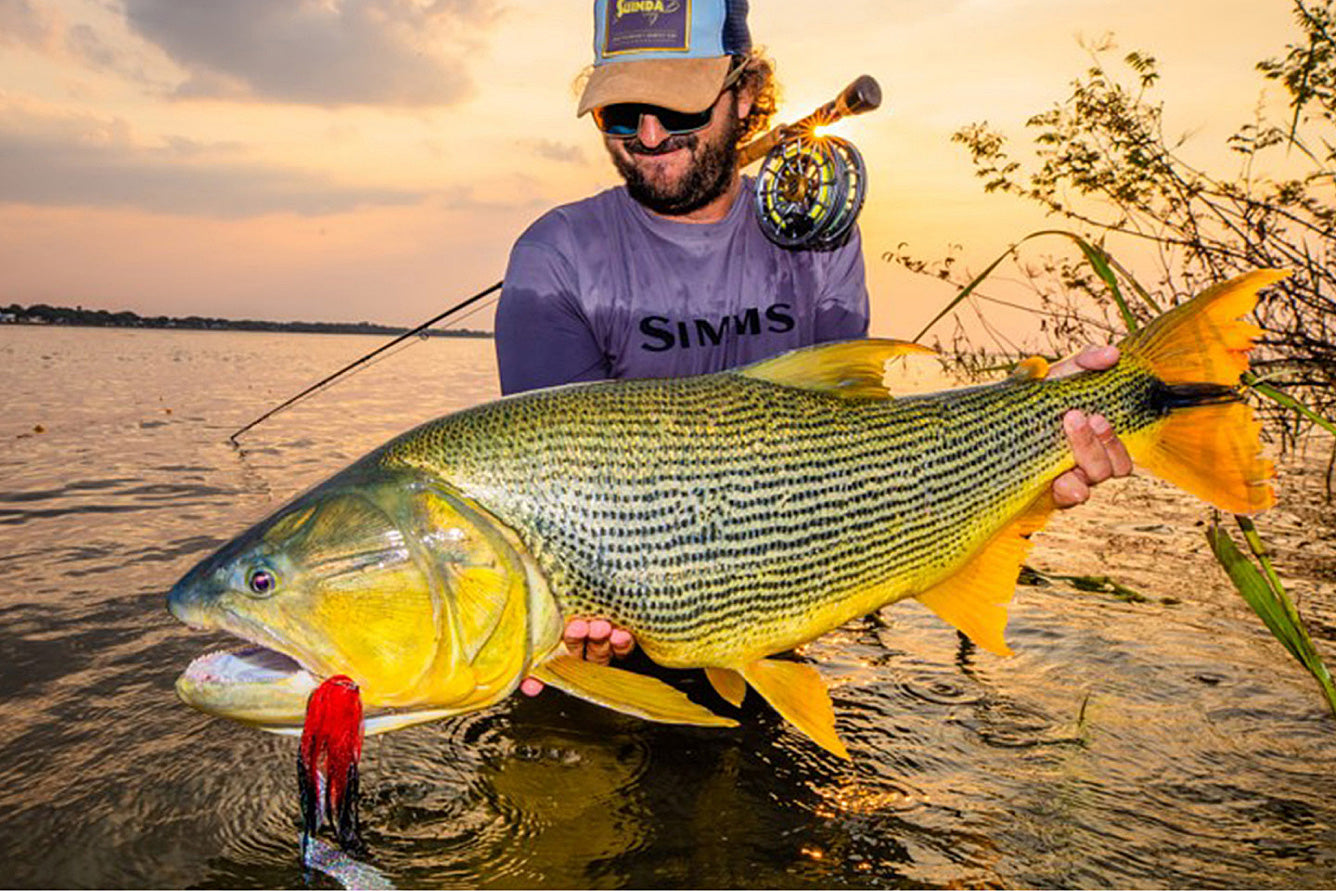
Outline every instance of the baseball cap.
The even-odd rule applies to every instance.
[[[747,22],[748,0],[594,0],[594,35],[595,67],[586,84],[577,112],[578,117],[594,108],[615,103],[645,103],[685,112],[701,111],[709,107],[721,92],[730,69],[732,56],[746,54],[752,47]]]

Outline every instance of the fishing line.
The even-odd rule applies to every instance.
[[[228,438],[233,446],[239,446],[238,437],[264,421],[294,405],[308,396],[318,392],[346,374],[362,366],[378,355],[423,332],[435,324],[477,302],[500,289],[503,283],[499,281],[489,287],[463,300],[441,313],[339,369],[233,432]]]
[[[234,439],[231,443],[242,460],[243,466],[253,475],[266,494],[272,494],[268,481],[260,469],[249,464],[246,459],[250,453],[238,443]],[[346,380],[374,366],[414,345],[414,342],[405,342],[395,349],[368,361],[348,372],[342,379]],[[310,395],[318,394],[336,382],[330,381],[320,388],[311,391]]]
[[[461,316],[457,319],[453,320],[453,324],[461,323],[465,321],[490,306],[495,301],[490,301],[485,303],[480,304],[470,311]]]

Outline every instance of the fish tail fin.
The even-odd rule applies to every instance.
[[[1162,316],[1123,342],[1124,359],[1138,362],[1148,368],[1160,382],[1154,397],[1164,414],[1161,421],[1128,438],[1127,445],[1136,460],[1150,472],[1194,494],[1221,509],[1240,514],[1257,513],[1276,503],[1270,481],[1274,475],[1274,464],[1261,456],[1260,425],[1235,389],[1248,366],[1248,354],[1263,330],[1242,318],[1256,307],[1258,291],[1290,274],[1281,270],[1254,270],[1213,287]]]

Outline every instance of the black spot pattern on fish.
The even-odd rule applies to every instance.
[[[405,434],[365,460],[415,467],[446,479],[514,529],[533,552],[568,615],[600,615],[633,630],[662,661],[701,664],[705,650],[766,653],[793,642],[795,619],[819,614],[828,627],[842,620],[841,603],[873,589],[887,602],[919,593],[923,580],[946,572],[1002,527],[1072,461],[1060,424],[1065,410],[1099,411],[1125,436],[1158,421],[1166,410],[1153,398],[1158,381],[1131,361],[1106,372],[1050,381],[1022,381],[895,399],[849,399],[729,373],[687,379],[610,382],[524,394],[450,416]]]

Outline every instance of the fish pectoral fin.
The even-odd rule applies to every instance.
[[[778,713],[824,749],[846,760],[850,759],[849,753],[836,733],[834,709],[821,676],[813,666],[801,663],[767,659],[762,659],[743,667],[741,674]]]
[[[1050,493],[1044,492],[1009,525],[999,532],[957,572],[919,595],[917,599],[949,624],[968,636],[976,644],[998,655],[1010,655],[1012,651],[1007,647],[1004,638],[1008,604],[1013,596],[1022,562],[1031,545],[1029,536],[1043,527],[1054,509]]]
[[[740,707],[744,699],[746,691],[746,681],[738,672],[731,669],[712,667],[705,668],[706,676],[717,693],[734,707]]]
[[[715,714],[706,708],[693,702],[684,694],[663,682],[648,676],[579,659],[562,653],[549,659],[531,669],[532,676],[575,697],[618,711],[656,722],[723,727],[736,727],[738,722]]]
[[[822,344],[796,350],[746,366],[736,372],[745,376],[785,386],[827,393],[848,398],[888,398],[890,394],[883,383],[886,361],[892,357],[909,354],[934,354],[933,350],[912,342],[884,339],[866,339]]]

